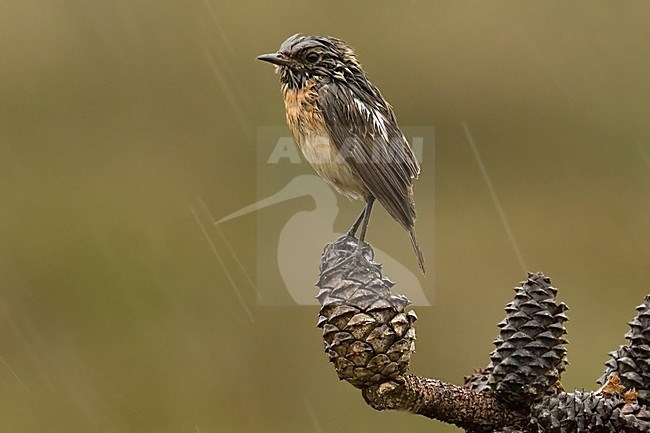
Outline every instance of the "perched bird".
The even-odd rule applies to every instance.
[[[361,225],[359,240],[364,240],[374,200],[378,200],[393,218],[408,231],[421,271],[425,273],[423,256],[417,242],[414,224],[416,215],[413,198],[412,181],[419,175],[420,167],[410,146],[399,127],[393,109],[369,80],[351,48],[342,40],[326,36],[306,36],[297,34],[287,39],[276,53],[260,55],[257,59],[274,64],[280,77],[288,125],[305,158],[322,178],[336,190],[350,199],[363,199],[367,203],[347,234],[354,236]]]

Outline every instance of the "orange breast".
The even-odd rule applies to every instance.
[[[283,88],[283,93],[286,112],[287,123],[306,160],[311,164],[314,169],[323,179],[340,193],[351,199],[365,199],[368,194],[368,190],[354,170],[345,160],[334,143],[330,139],[325,126],[323,117],[316,104],[317,95],[314,79],[310,79],[301,89],[294,90],[287,87]]]
[[[318,96],[315,87],[315,79],[310,79],[301,89],[293,89],[283,86],[283,94],[285,105],[287,122],[295,138],[300,144],[301,136],[323,128],[323,119],[317,107],[316,102]]]

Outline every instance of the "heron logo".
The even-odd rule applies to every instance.
[[[345,199],[337,196],[321,178],[314,174],[309,164],[304,161],[294,140],[288,136],[286,127],[259,127],[257,137],[258,152],[257,164],[257,201],[220,219],[217,225],[236,224],[235,219],[255,212],[257,227],[257,300],[259,305],[276,306],[305,305],[317,305],[314,285],[320,255],[325,244],[334,240],[346,231],[363,205],[359,201],[349,221],[337,221],[340,209],[338,200],[347,203]],[[401,291],[416,305],[430,305],[431,293],[425,294],[419,281],[416,267],[412,270],[377,247],[377,242],[373,242],[379,235],[376,222],[370,226],[369,242],[373,243],[377,260],[382,263],[389,277],[398,282]],[[434,127],[405,127],[404,130],[420,162],[424,151],[433,152],[434,140]],[[409,247],[408,236],[404,236],[404,245]]]

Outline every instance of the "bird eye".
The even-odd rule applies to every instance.
[[[307,55],[305,58],[307,62],[311,63],[315,63],[318,59],[319,57],[317,53],[313,52],[312,52],[308,54]]]

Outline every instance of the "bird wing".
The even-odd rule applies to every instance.
[[[318,92],[318,103],[330,139],[370,192],[397,221],[408,230],[412,228],[415,220],[415,212],[412,195],[412,179],[418,176],[420,169],[417,161],[407,141],[398,126],[394,113],[376,88],[371,85],[364,87],[332,82],[321,87]]]

